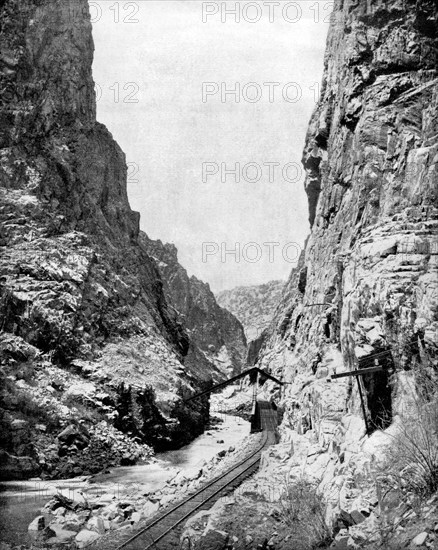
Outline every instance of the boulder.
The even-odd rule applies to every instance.
[[[150,517],[154,515],[155,515],[159,508],[159,503],[148,500],[144,505],[142,509],[142,514],[146,517]]]
[[[103,516],[108,520],[113,520],[119,515],[123,516],[123,513],[118,509],[116,504],[114,503],[113,503],[106,507],[106,508],[102,513]]]
[[[76,531],[66,529],[66,527],[62,525],[55,523],[51,523],[49,526],[50,530],[55,534],[45,542],[49,544],[61,544],[73,539],[77,535]]]
[[[355,524],[359,524],[365,521],[366,517],[363,513],[358,510],[352,510],[350,513],[350,515],[352,519]]]
[[[190,468],[185,471],[185,476],[187,480],[191,481],[199,479],[202,476],[203,472],[202,468],[196,467],[192,468]]]
[[[28,531],[36,532],[45,530],[45,517],[41,515],[42,516],[38,516],[29,524],[28,529]]]
[[[160,506],[162,506],[164,507],[174,500],[174,495],[164,495],[162,499],[160,501]]]
[[[82,449],[88,446],[90,437],[86,429],[82,426],[78,426],[71,424],[68,426],[58,434],[58,440],[62,448],[68,448],[75,444],[78,449]]]
[[[75,540],[76,543],[78,548],[84,548],[93,542],[97,540],[100,536],[96,531],[93,531],[85,529],[83,530],[82,530],[76,535]]]
[[[229,538],[229,534],[225,532],[213,529],[210,529],[205,535],[200,538],[197,547],[200,550],[226,550],[228,547]]]
[[[91,517],[89,521],[87,522],[86,527],[87,529],[95,531],[100,534],[104,534],[105,533],[105,529],[104,520],[97,516],[93,516],[95,517]]]
[[[428,533],[426,532],[421,532],[412,540],[412,544],[417,547],[424,546],[428,537]]]
[[[74,504],[73,500],[66,495],[70,493],[64,494],[61,490],[58,489],[58,493],[52,498],[48,505],[52,511],[60,509],[69,510],[73,508]]]
[[[43,540],[46,540],[51,538],[56,537],[56,532],[49,526],[48,526],[41,532],[41,536]]]
[[[72,517],[74,518],[71,518],[63,524],[63,529],[77,533],[81,530],[83,523],[79,518]]]

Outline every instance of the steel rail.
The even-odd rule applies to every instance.
[[[248,471],[254,468],[260,461],[260,457],[259,457],[251,463],[241,472],[235,476],[225,484],[219,487],[216,491],[206,498],[197,506],[188,512],[181,518],[177,521],[163,533],[158,537],[148,546],[143,550],[148,550],[152,548],[158,542],[162,539],[177,527],[184,521],[188,519],[194,512],[200,509],[208,502],[222,492],[229,486],[234,482],[240,478],[244,481],[245,475]]]
[[[142,529],[120,545],[116,547],[116,550],[121,550],[126,548],[147,533],[153,528],[157,526],[188,503],[200,496],[205,496],[207,490],[217,485],[218,487],[213,493],[204,498],[180,518],[175,518],[176,520],[171,526],[161,533],[147,546],[142,550],[148,550],[154,547],[157,543],[174,530],[184,521],[203,507],[208,502],[214,498],[228,487],[233,486],[241,477],[242,483],[249,475],[249,470],[253,469],[261,460],[261,453],[265,448],[273,443],[272,439],[273,433],[277,426],[272,417],[274,412],[272,408],[263,402],[259,404],[260,408],[260,412],[263,428],[263,439],[262,443],[255,451],[203,486],[197,491],[176,504],[162,515],[153,520]],[[243,466],[248,463],[246,467],[230,479],[225,479],[231,474]],[[268,410],[270,414],[266,414]]]

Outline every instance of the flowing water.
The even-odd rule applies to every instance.
[[[139,488],[144,492],[152,492],[158,490],[179,471],[202,466],[203,462],[209,460],[221,450],[227,449],[231,446],[238,447],[242,440],[250,431],[250,424],[239,417],[228,415],[222,415],[223,422],[208,430],[188,445],[180,449],[157,454],[155,462],[145,465],[112,468],[110,472],[97,475],[90,482],[82,477],[64,480],[45,481],[37,480],[0,482],[0,542],[8,542],[14,544],[28,544],[30,540],[27,530],[29,523],[39,514],[41,509],[51,496],[61,489],[73,499],[79,490],[84,494],[123,494],[129,487],[134,491]]]

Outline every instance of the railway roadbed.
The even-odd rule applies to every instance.
[[[276,413],[270,407],[268,403],[260,402],[260,416],[263,430],[259,436],[259,441],[253,450],[209,481],[204,484],[197,490],[180,501],[160,511],[154,517],[125,530],[107,534],[86,548],[93,550],[156,550],[175,549],[179,547],[179,539],[183,525],[189,517],[201,510],[209,509],[218,499],[232,492],[244,481],[258,470],[260,460],[263,450],[276,441]]]

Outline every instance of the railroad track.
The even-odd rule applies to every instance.
[[[174,506],[151,519],[144,527],[112,549],[119,550],[159,550],[159,543],[167,538],[173,533],[175,538],[175,531],[191,516],[201,510],[209,509],[215,501],[233,490],[257,471],[262,451],[276,441],[277,415],[268,402],[260,401],[258,406],[263,433],[263,437],[260,446],[248,456],[224,473],[207,483],[199,490],[182,500]],[[174,543],[166,547],[177,548]]]

